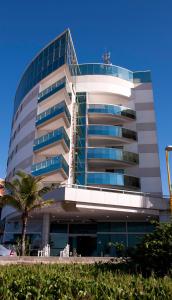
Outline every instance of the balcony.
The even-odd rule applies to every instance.
[[[56,121],[60,119],[61,118],[63,119],[67,127],[69,127],[71,122],[71,118],[70,113],[65,102],[66,101],[63,101],[59,103],[52,107],[51,107],[37,116],[36,122],[36,126],[39,127],[43,126],[42,127],[46,125],[46,128],[48,123]]]
[[[99,186],[106,187],[115,188],[119,188],[131,190],[139,190],[140,188],[140,182],[139,178],[138,178],[131,176],[126,175],[121,173],[97,172],[88,172],[87,175],[87,185]]]
[[[64,98],[67,104],[71,104],[71,95],[72,91],[66,77],[65,77],[55,82],[55,83],[39,93],[38,96],[38,102],[39,106],[44,108],[44,110],[50,108],[48,107],[53,106],[60,102]]]
[[[38,103],[42,102],[42,101],[51,96],[57,92],[65,87],[66,83],[66,79],[64,76],[63,78],[56,82],[52,85],[47,88],[38,94]]]
[[[69,151],[70,145],[70,141],[68,136],[64,128],[62,127],[53,131],[34,140],[34,144],[33,148],[34,152],[41,152],[42,155],[53,156],[64,151],[67,152]]]
[[[136,119],[136,115],[135,111],[126,107],[117,105],[112,105],[94,104],[90,104],[88,108],[88,113],[89,123],[94,124],[122,124],[126,122],[134,121]]]
[[[142,83],[151,82],[151,75],[150,71],[139,71],[133,72],[127,69],[114,65],[103,64],[97,63],[88,63],[90,64],[86,64],[72,65],[71,64],[70,69],[72,76],[94,75],[105,75],[110,76],[117,77],[124,80],[132,82],[137,82]]]
[[[133,72],[130,71],[126,69],[113,65],[100,64],[92,63],[88,64],[73,65],[71,68],[71,72],[78,76],[89,75],[107,75],[121,78],[122,79],[133,82]]]
[[[98,147],[110,147],[116,145],[116,146],[134,142],[138,141],[137,140],[137,133],[134,131],[127,129],[124,128],[120,126],[104,125],[89,125],[88,128],[88,140],[89,146]]]
[[[97,170],[100,168],[105,168],[116,167],[118,168],[123,167],[127,167],[135,165],[139,163],[139,158],[138,154],[125,151],[121,149],[109,148],[88,148],[87,153],[88,165],[91,170],[95,169]]]
[[[32,165],[32,175],[35,176],[45,175],[46,177],[46,181],[56,182],[57,181],[59,182],[64,180],[68,178],[69,171],[69,167],[66,161],[61,154],[60,156],[53,157],[39,163],[36,163]],[[47,177],[49,177],[49,181],[48,179]]]

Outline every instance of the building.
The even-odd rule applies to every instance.
[[[146,233],[153,229],[149,222],[151,218],[159,218],[167,206],[162,195],[154,106],[150,71],[133,72],[123,68],[108,63],[78,64],[76,55],[70,32],[68,29],[48,45],[33,59],[24,72],[17,88],[14,104],[14,111],[11,134],[7,170],[7,179],[12,179],[18,169],[30,172],[35,176],[44,175],[44,184],[55,182],[62,182],[62,188],[52,192],[52,196],[58,201],[51,207],[37,211],[31,216],[27,232],[31,237],[33,248],[37,244],[51,242],[51,255],[57,255],[69,242],[71,251],[75,250],[82,255],[112,255],[114,250],[109,248],[108,243],[117,241],[124,243],[126,247],[132,247]],[[2,218],[6,218],[4,241],[10,241],[17,237],[21,229],[18,214],[11,208],[5,207],[2,214]]]
[[[1,243],[3,236],[3,227],[4,229],[3,222],[1,220],[1,212],[2,208],[0,206],[0,243]],[[4,180],[0,178],[0,197],[3,196],[4,192]]]

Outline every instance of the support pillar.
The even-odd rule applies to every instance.
[[[43,247],[49,243],[49,239],[50,223],[50,214],[47,213],[43,215],[42,230],[42,245]]]

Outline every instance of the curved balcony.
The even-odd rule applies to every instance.
[[[56,155],[59,151],[59,153],[63,151],[68,152],[69,150],[70,145],[70,141],[68,136],[64,128],[62,127],[53,131],[34,140],[34,144],[33,148],[34,152],[41,152],[42,155],[46,155],[51,156]]]
[[[141,83],[147,82],[151,82],[151,76],[150,71],[139,71],[133,72],[127,69],[114,65],[103,64],[97,63],[89,63],[85,64],[71,65],[70,68],[71,73],[73,76],[94,75],[104,75],[117,77],[131,82],[143,82]]]
[[[99,172],[88,172],[87,175],[87,185],[100,186],[104,187],[117,188],[127,189],[138,190],[140,189],[140,182],[139,178],[134,177],[119,173]]]
[[[65,102],[66,101],[63,101],[51,107],[45,111],[38,115],[37,114],[36,122],[36,126],[38,127],[42,126],[40,127],[46,126],[46,128],[48,128],[47,125],[49,123],[55,122],[61,118],[63,118],[64,121],[67,127],[69,127],[71,122],[71,118],[70,113]],[[51,126],[53,126],[52,124]]]
[[[87,153],[88,164],[91,169],[97,170],[98,168],[115,167],[126,167],[138,164],[139,162],[139,158],[138,154],[125,151],[121,149],[109,148],[88,148]]]
[[[94,104],[90,104],[88,108],[88,114],[89,122],[92,124],[122,124],[126,122],[132,121],[136,119],[136,115],[135,111],[126,107],[117,105],[112,105]]]
[[[88,136],[89,146],[98,147],[104,147],[104,146],[108,147],[116,145],[121,145],[134,142],[137,141],[137,133],[134,131],[127,129],[124,128],[120,126],[104,125],[89,125],[88,128]]]
[[[67,178],[68,178],[69,168],[69,167],[66,161],[61,154],[60,156],[53,157],[38,163],[33,164],[32,167],[32,175],[37,176],[43,175],[48,176],[50,176],[50,181],[61,181]],[[54,178],[54,174],[53,176],[51,175],[55,173],[56,176]],[[46,180],[47,182],[47,177]]]
[[[73,70],[77,76],[90,75],[107,75],[121,78],[122,79],[133,82],[133,72],[118,66],[112,65],[103,64],[95,63],[90,63],[88,64],[81,64],[73,66],[72,65]]]

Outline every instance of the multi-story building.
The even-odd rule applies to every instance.
[[[166,207],[166,203],[162,197],[162,193],[153,96],[150,71],[139,71],[133,72],[115,65],[100,63],[78,64],[70,32],[66,30],[42,50],[32,61],[26,69],[17,88],[14,104],[14,111],[9,150],[7,173],[7,177],[10,181],[15,174],[16,170],[21,169],[31,173],[35,176],[44,175],[43,184],[55,182],[60,182],[63,187],[52,192],[50,196],[57,200],[51,207],[34,212],[31,217],[27,231],[31,238],[33,245],[51,242],[51,253],[55,255],[69,243],[71,251],[75,248],[80,255],[111,255],[113,250],[108,247],[108,242],[123,242],[126,247],[131,247],[146,233],[153,229],[149,222],[150,218],[159,218]],[[5,206],[2,216],[6,221],[4,240],[12,240],[19,234],[21,229],[18,213],[11,208]]]
[[[4,228],[3,223],[1,220],[1,212],[2,208],[0,206],[0,244],[3,237],[3,226]],[[0,178],[0,197],[3,196],[4,192],[4,180]]]

